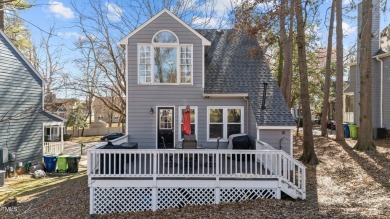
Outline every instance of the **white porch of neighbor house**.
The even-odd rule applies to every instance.
[[[117,212],[140,211],[182,207],[186,205],[193,205],[216,204],[223,202],[229,202],[263,198],[280,199],[281,191],[294,198],[306,199],[306,167],[284,151],[275,149],[267,143],[256,140],[256,150],[199,149],[102,149],[104,143],[88,150],[88,176],[90,191],[90,214],[97,214]],[[128,135],[111,142],[116,145],[128,142]]]
[[[344,102],[343,111],[343,122],[350,123],[354,123],[354,105],[353,107],[354,99],[354,93],[352,92],[348,92],[343,94],[343,104]]]
[[[43,132],[43,155],[54,154],[60,154],[63,152],[64,146],[64,139],[63,139],[65,127],[63,122],[48,122],[43,124],[44,131]]]

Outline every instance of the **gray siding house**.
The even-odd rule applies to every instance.
[[[386,28],[380,33],[380,2],[376,0],[373,3],[373,17],[372,30],[373,36],[371,45],[372,49],[371,51],[372,57],[371,61],[372,91],[372,125],[374,129],[374,139],[376,136],[375,131],[379,128],[384,128],[389,129],[390,125],[390,87],[388,85],[390,81],[390,66],[389,27]],[[344,91],[344,121],[351,122],[359,125],[360,107],[360,76],[359,67],[356,62],[349,64],[350,79],[349,85]],[[359,4],[358,17],[358,33],[360,32],[361,26],[361,4]],[[359,49],[357,52],[357,60],[359,60]]]
[[[37,72],[20,52],[15,47],[3,32],[0,30],[0,148],[7,148],[9,153],[16,155],[16,162],[36,161],[41,160],[43,153],[49,153],[50,147],[55,141],[54,137],[57,136],[57,140],[56,147],[63,147],[59,133],[61,133],[60,127],[63,127],[64,120],[43,110],[44,86],[45,82],[42,76]],[[44,142],[45,135],[51,142]],[[45,144],[47,150],[43,149]]]
[[[169,11],[164,9],[120,41],[121,45],[126,48],[127,72],[127,118],[126,118],[128,141],[138,143],[139,148],[148,149],[153,149],[167,147],[173,147],[182,142],[183,136],[181,131],[183,111],[188,104],[191,109],[191,128],[196,137],[197,141],[205,147],[215,148],[217,144],[217,137],[221,138],[220,148],[228,148],[230,134],[245,133],[249,135],[254,149],[256,140],[265,141],[275,148],[284,150],[287,154],[292,154],[292,131],[295,127],[295,123],[265,60],[256,39],[249,38],[243,31],[227,30],[197,30],[193,29]]]

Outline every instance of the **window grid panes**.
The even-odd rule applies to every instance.
[[[160,110],[160,123],[159,128],[162,129],[172,129],[172,110],[168,109],[164,109]]]
[[[191,83],[192,79],[191,74],[192,76],[192,46],[181,46],[180,62],[181,78],[181,83]]]
[[[223,118],[224,114],[223,109],[209,109],[209,138],[214,138],[223,137]]]
[[[154,43],[178,43],[178,40],[174,34],[168,31],[164,31],[157,33],[153,40]]]
[[[226,139],[233,134],[237,134],[242,133],[243,122],[242,115],[242,108],[234,108],[225,107],[221,108],[209,108],[209,135],[209,139],[215,139],[219,137]]]
[[[141,84],[144,83],[150,83],[151,81],[151,50],[150,46],[142,45],[140,46],[139,47],[139,80]]]

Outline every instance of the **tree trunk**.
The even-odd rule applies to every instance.
[[[5,28],[4,22],[5,24],[4,10],[5,6],[4,8],[4,4],[2,0],[0,0],[0,30],[4,32],[4,26]]]
[[[319,163],[318,159],[315,153],[314,148],[312,128],[311,115],[308,86],[307,64],[306,59],[306,51],[305,28],[305,24],[303,19],[302,4],[301,0],[296,0],[296,8],[295,12],[297,21],[297,34],[298,56],[298,62],[300,74],[300,82],[301,86],[300,93],[302,106],[303,126],[303,153],[300,159],[302,162],[315,165]]]
[[[287,37],[285,23],[287,8],[287,0],[282,0],[281,4],[280,21],[280,37],[282,45],[284,61],[282,77],[280,86],[282,94],[286,101],[289,109],[292,107],[291,98],[292,69],[293,67],[292,63],[293,37],[293,14],[294,12],[293,7],[290,7],[290,17],[289,32],[289,36],[287,40]]]
[[[336,52],[337,50],[336,59],[336,90],[335,111],[336,133],[336,141],[344,141],[343,118],[343,44],[342,15],[342,0],[337,0],[336,7]]]
[[[327,54],[326,58],[325,77],[325,81],[324,96],[322,112],[321,117],[321,135],[325,137],[326,135],[327,137],[327,118],[329,106],[330,86],[331,65],[332,59],[331,60],[332,52],[332,43],[333,33],[335,6],[335,0],[332,1],[329,29],[328,37]]]
[[[285,46],[287,39],[286,29],[285,26],[286,12],[286,8],[287,0],[281,0],[281,4],[279,12],[279,24],[280,28],[279,47],[279,55],[278,74],[278,79],[277,77],[278,84],[281,88],[282,80],[283,76],[284,78],[285,70],[283,64],[285,60],[284,58],[285,50]]]
[[[360,119],[359,117],[360,125],[357,144],[353,148],[360,151],[364,151],[375,150],[375,146],[373,142],[372,133],[372,116],[371,89],[371,84],[372,80],[371,75],[371,48],[372,26],[372,0],[364,0],[362,3],[362,22],[361,33],[358,34],[361,38],[360,45],[360,57],[358,61],[360,72]]]

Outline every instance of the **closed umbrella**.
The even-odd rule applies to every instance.
[[[186,106],[186,108],[183,114],[183,122],[182,131],[184,134],[189,136],[191,133],[191,124],[190,107],[188,106]]]

